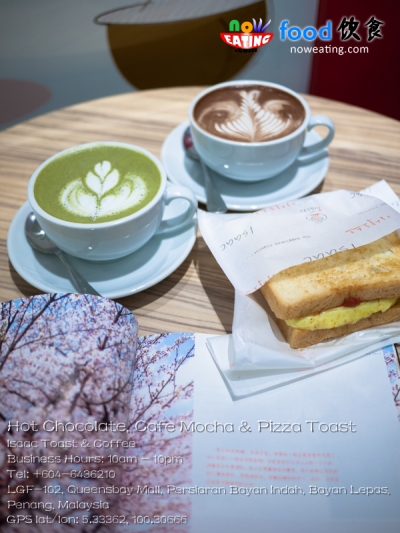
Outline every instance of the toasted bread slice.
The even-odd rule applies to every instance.
[[[357,248],[336,253],[325,258],[291,267],[276,274],[261,288],[261,292],[272,310],[279,319],[297,318],[340,306],[348,298],[358,298],[362,301],[373,300],[381,298],[389,298],[400,297],[400,240],[396,231],[374,242]],[[318,335],[318,332],[302,332],[308,334]]]
[[[278,326],[286,340],[292,348],[305,348],[329,339],[348,335],[354,332],[384,324],[386,324],[400,320],[400,304],[398,303],[387,311],[375,313],[369,317],[362,319],[356,323],[330,329],[308,330],[304,330],[293,328],[287,324],[284,320],[277,319]]]

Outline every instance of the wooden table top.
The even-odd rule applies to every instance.
[[[0,132],[1,165],[0,172],[0,302],[41,292],[25,281],[17,274],[8,259],[6,242],[9,225],[17,210],[27,199],[26,191],[29,178],[37,166],[53,154],[71,146],[87,142],[110,140],[140,145],[160,158],[162,143],[173,128],[187,119],[189,103],[202,87],[183,87],[128,93],[82,103],[40,116]],[[181,266],[165,280],[143,292],[118,300],[136,315],[142,335],[156,332],[191,331],[219,334],[230,333],[233,316],[234,290],[199,235],[193,250]],[[330,148],[330,168],[318,192],[340,189],[360,190],[384,178],[396,193],[400,196],[400,122],[356,107],[318,97],[305,95],[313,113],[328,115],[335,122],[336,134]]]

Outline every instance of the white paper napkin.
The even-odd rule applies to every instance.
[[[231,367],[229,361],[234,352],[233,340],[232,335],[226,335],[209,338],[207,338],[207,345],[216,365],[220,372],[230,394],[234,400],[244,398],[258,394],[308,378],[346,364],[365,356],[373,353],[385,346],[400,342],[400,337],[393,337],[387,340],[383,340],[373,343],[341,356],[315,367],[283,370],[275,370],[255,369],[251,371],[236,369]]]

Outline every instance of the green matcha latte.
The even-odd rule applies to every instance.
[[[92,224],[117,220],[137,212],[150,203],[159,190],[162,182],[160,172],[156,164],[145,154],[126,147],[103,144],[97,144],[66,152],[48,162],[40,171],[34,184],[34,196],[40,207],[49,214],[57,218],[71,222]]]

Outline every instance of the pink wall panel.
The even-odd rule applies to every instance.
[[[332,52],[314,54],[310,90],[311,94],[330,98],[369,109],[400,120],[399,95],[400,91],[399,56],[399,38],[400,2],[396,0],[386,0],[379,2],[372,0],[320,0],[318,19],[318,27],[325,25],[327,20],[332,20],[333,38],[329,43],[322,41],[315,41],[314,46],[342,46],[345,52],[341,54]],[[342,32],[337,30],[343,18],[349,20],[352,15],[359,24],[356,32],[360,37],[360,42],[351,36],[348,40],[341,40]],[[368,42],[368,27],[363,26],[370,20],[371,16],[385,24],[378,27],[382,38],[376,37]],[[368,52],[360,53],[349,53],[348,47],[368,47]]]

